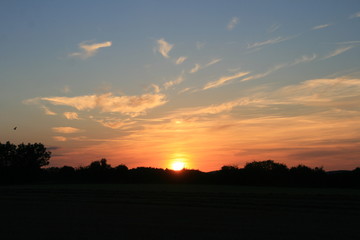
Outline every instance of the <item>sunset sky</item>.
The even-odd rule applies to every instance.
[[[209,171],[220,169],[224,165],[244,166],[247,162],[271,159],[292,166],[303,164],[313,167],[322,165],[325,170],[350,169],[360,166],[360,1],[303,1],[106,1],[30,1],[5,0],[0,2],[0,142],[26,143],[42,142],[52,153],[51,166],[83,166],[105,157],[112,166],[124,164],[131,168],[142,166],[164,168],[170,168],[174,162],[183,162],[187,168]]]

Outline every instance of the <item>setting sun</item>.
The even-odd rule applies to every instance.
[[[183,162],[176,162],[172,163],[172,169],[178,171],[184,169],[185,165],[185,163]]]

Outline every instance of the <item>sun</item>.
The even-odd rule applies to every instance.
[[[184,169],[185,165],[185,164],[184,162],[176,161],[177,162],[173,162],[172,165],[172,169],[176,171],[180,171],[180,170]]]

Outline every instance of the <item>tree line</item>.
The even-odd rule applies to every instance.
[[[270,160],[249,162],[242,168],[235,166],[223,166],[220,170],[206,173],[198,170],[190,169],[185,169],[178,171],[166,169],[147,167],[139,167],[130,169],[125,165],[121,164],[114,167],[107,163],[106,159],[94,161],[87,166],[74,168],[70,166],[43,168],[48,165],[51,157],[51,152],[41,143],[15,145],[7,141],[5,144],[0,143],[0,184],[33,183],[155,183],[208,184],[216,184],[258,186],[280,186],[303,187],[360,187],[360,167],[350,171],[338,171],[326,172],[320,167],[313,168],[303,165],[289,168],[284,164]]]

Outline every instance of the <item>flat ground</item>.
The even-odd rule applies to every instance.
[[[0,239],[138,239],[288,239],[360,239],[360,190],[342,189],[302,189],[280,188],[194,185],[132,185],[44,185],[0,186]]]

